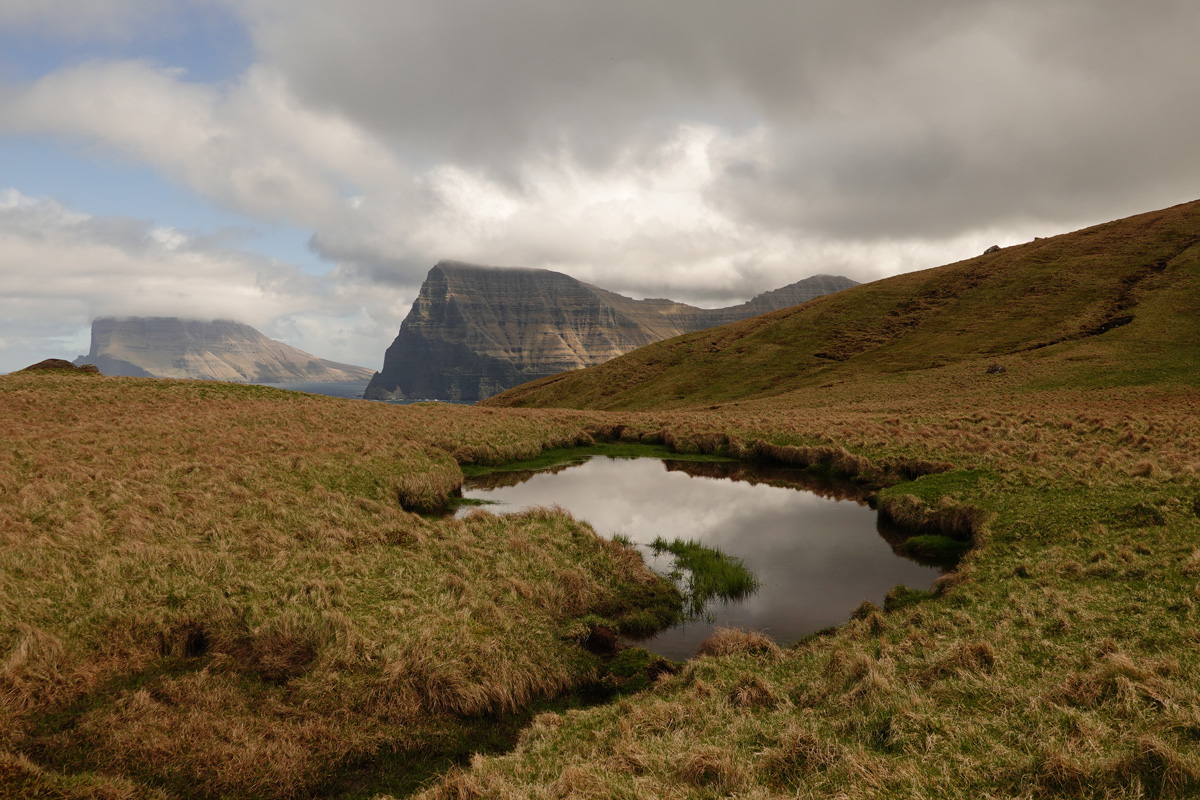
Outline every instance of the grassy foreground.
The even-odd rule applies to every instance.
[[[586,683],[602,668],[577,646],[591,620],[637,607],[658,585],[629,551],[599,540],[584,526],[554,511],[513,519],[436,520],[401,510],[394,497],[431,505],[461,480],[458,464],[518,457],[589,440],[657,441],[683,452],[727,452],[878,479],[952,466],[883,491],[881,505],[910,526],[969,532],[977,546],[933,598],[896,594],[892,610],[865,608],[844,629],[785,650],[760,637],[728,633],[677,676],[663,675],[648,692],[595,708],[546,712],[534,719],[511,755],[477,758],[427,790],[427,797],[1008,796],[1186,796],[1200,788],[1197,604],[1200,600],[1200,396],[1188,389],[1052,391],[1026,396],[945,396],[935,409],[922,393],[894,394],[883,407],[821,405],[648,414],[387,406],[214,384],[14,374],[1,379],[0,658],[0,794],[53,797],[198,797],[401,796],[456,754],[483,748],[480,738],[523,702]]]
[[[841,470],[867,472],[900,457],[947,460],[957,467],[882,491],[881,506],[914,526],[942,521],[947,532],[970,526],[975,544],[958,571],[941,580],[933,597],[896,591],[887,609],[863,608],[839,631],[784,648],[743,633],[728,633],[678,675],[662,678],[650,692],[603,708],[538,717],[512,755],[482,759],[425,796],[432,798],[467,797],[810,797],[889,798],[1192,797],[1200,793],[1200,517],[1200,396],[1192,389],[1048,392],[1019,397],[946,397],[935,409],[916,391],[906,401],[894,393],[886,409],[777,408],[760,422],[747,409],[678,415],[670,422],[682,447],[710,446],[703,424],[734,432],[728,445],[804,460],[819,453]]]
[[[792,309],[652,345],[593,368],[531,383],[486,402],[486,406],[573,407],[623,411],[653,409],[671,446],[797,463],[870,482],[910,479],[879,493],[880,512],[923,537],[909,544],[932,555],[965,540],[975,544],[956,572],[940,581],[932,597],[894,591],[886,609],[862,608],[842,630],[785,649],[730,631],[680,674],[659,681],[653,692],[598,710],[539,718],[510,756],[481,760],[428,797],[844,797],[849,798],[1200,797],[1200,345],[1200,203],[1190,203],[851,289]]]
[[[242,386],[18,372],[0,379],[0,796],[248,797],[366,796],[405,789],[494,741],[494,732],[532,701],[585,687],[602,676],[603,664],[578,645],[594,624],[642,629],[679,608],[675,589],[646,570],[636,551],[598,537],[586,526],[555,510],[502,519],[481,512],[461,520],[426,517],[403,509],[433,510],[463,479],[457,462],[510,459],[590,439],[571,416],[525,419],[440,405],[405,409]]]
[[[419,787],[423,798],[889,798],[1192,797],[1200,795],[1200,321],[1200,207],[1193,204],[945,268],[853,290],[794,310],[649,347],[597,368],[521,390],[507,400],[552,406],[564,397],[609,411],[437,406],[392,407],[229,385],[17,373],[0,378],[0,796],[147,798],[206,797],[400,797]],[[787,463],[877,487],[881,514],[932,542],[972,542],[961,566],[929,592],[892,592],[886,608],[861,607],[844,627],[785,648],[756,633],[724,631],[677,675],[663,669],[647,691],[590,708],[540,708],[547,698],[603,680],[606,666],[579,646],[594,624],[638,626],[677,598],[633,554],[555,510],[504,520],[480,512],[460,522],[417,515],[444,504],[467,466],[536,458],[546,450],[608,441],[654,443],[671,451]],[[498,755],[487,734],[518,726],[532,715],[513,751]],[[483,752],[424,787],[416,785],[476,749]]]

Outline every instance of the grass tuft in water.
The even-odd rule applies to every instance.
[[[717,599],[726,602],[744,599],[760,588],[757,579],[740,558],[733,557],[691,539],[676,538],[670,541],[658,536],[650,546],[655,555],[670,553],[674,558],[672,568],[668,576],[678,584],[685,595],[684,604],[685,613],[691,618],[700,618],[710,601]]]
[[[487,506],[500,504],[498,501],[480,498],[470,498],[452,494],[448,498],[445,505],[445,511],[443,514],[431,515],[437,517],[448,515],[452,515],[460,509]]]
[[[971,545],[947,536],[935,534],[923,534],[908,538],[901,547],[901,552],[919,562],[936,566],[954,566],[970,549]]]

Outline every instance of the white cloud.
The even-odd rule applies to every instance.
[[[187,233],[127,220],[81,218],[60,207],[19,197],[3,207],[6,217],[42,215],[41,227],[4,232],[2,255],[50,265],[64,317],[77,321],[121,301],[143,308],[232,306],[248,321],[342,348],[322,356],[377,364],[427,269],[441,258],[558,269],[613,290],[715,304],[732,302],[820,271],[866,280],[975,255],[991,244],[1006,244],[1193,198],[1200,168],[1192,154],[1200,107],[1186,101],[1200,74],[1189,38],[1200,20],[1200,6],[1179,0],[1137,6],[1111,0],[1040,3],[865,0],[861,3],[697,0],[683,13],[675,0],[568,3],[527,0],[406,1],[240,0],[227,3],[252,28],[258,61],[231,83],[193,83],[179,70],[138,60],[97,61],[55,71],[28,85],[0,86],[0,134],[53,135],[142,163],[224,206],[260,220],[284,220],[313,231],[312,246],[331,263],[329,274],[317,280],[266,259],[209,246]],[[153,0],[98,0],[72,16],[66,0],[11,0],[0,5],[0,26],[65,35],[81,19],[115,35],[164,8]],[[100,278],[108,270],[129,286],[117,292]]]
[[[781,221],[795,197],[764,176],[760,198],[737,200],[746,189],[735,168],[752,162],[759,171],[774,169],[770,132],[762,127],[734,135],[714,125],[679,124],[651,149],[634,144],[602,166],[582,160],[572,150],[534,151],[509,165],[522,178],[517,185],[480,168],[445,161],[416,172],[402,163],[395,149],[340,115],[302,108],[281,75],[266,68],[252,68],[237,85],[223,88],[191,84],[168,72],[140,62],[96,63],[47,76],[8,101],[10,129],[78,137],[151,164],[206,196],[260,218],[283,219],[312,229],[315,250],[342,268],[332,273],[336,279],[380,283],[411,297],[430,266],[441,258],[557,269],[614,290],[712,304],[731,303],[819,272],[838,272],[863,280],[970,255],[981,233],[971,228],[948,237],[892,236],[863,241]],[[1016,241],[1022,227],[989,226],[1001,240]],[[767,204],[771,211],[747,213],[756,203]],[[394,331],[407,308],[389,320]]]
[[[10,188],[0,192],[0,302],[0,372],[18,368],[45,357],[72,358],[87,351],[87,332],[92,318],[103,315],[176,316],[196,318],[232,318],[249,323],[271,335],[288,335],[288,343],[324,357],[378,367],[384,348],[394,334],[391,311],[406,301],[398,292],[362,285],[343,278],[309,276],[289,265],[255,255],[211,247],[179,231],[160,228],[135,220],[97,218],[66,209],[53,201],[29,198]],[[386,313],[382,319],[372,318],[371,311]]]
[[[252,68],[235,85],[218,87],[183,81],[176,71],[137,61],[95,62],[55,72],[26,87],[9,92],[0,127],[14,133],[46,133],[99,146],[160,169],[165,174],[226,205],[265,220],[285,219],[313,227],[339,213],[341,188],[347,185],[392,185],[406,181],[405,172],[388,151],[341,117],[299,107],[280,75],[263,68]]]

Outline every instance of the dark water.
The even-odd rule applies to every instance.
[[[550,472],[497,474],[467,481],[463,496],[502,502],[485,508],[497,514],[539,505],[559,505],[606,536],[624,534],[640,547],[650,566],[660,572],[669,570],[671,556],[654,557],[646,546],[658,536],[691,538],[744,560],[762,586],[747,600],[709,606],[705,619],[687,622],[639,644],[672,659],[688,659],[716,625],[761,630],[785,645],[823,628],[844,623],[864,599],[881,605],[888,590],[898,584],[926,590],[941,572],[897,555],[889,542],[899,542],[895,533],[878,527],[877,517],[853,487],[819,483],[795,470],[758,471],[746,466],[597,457],[579,465]]]
[[[264,383],[259,385],[282,389],[349,399],[361,399],[370,381],[341,381],[339,382],[304,382],[282,383]],[[431,402],[424,400],[392,400],[383,402],[396,405],[404,405],[422,402]]]
[[[337,382],[304,382],[282,383],[264,383],[259,385],[288,390],[344,398],[361,399],[369,381],[339,381]]]

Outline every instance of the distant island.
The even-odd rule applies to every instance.
[[[843,276],[817,275],[758,296],[741,305],[717,309],[703,309],[665,299],[636,300],[590,285],[564,274],[542,269],[490,267],[444,260],[431,269],[393,344],[387,349],[382,370],[372,378],[364,396],[376,400],[431,399],[472,403],[532,380],[605,362],[647,344],[793,306],[858,284]]]
[[[249,325],[229,320],[204,321],[167,317],[99,317],[92,322],[90,353],[78,357],[74,364],[94,364],[104,375],[211,380],[252,383],[367,381],[374,373],[370,369],[323,359],[269,338]]]

